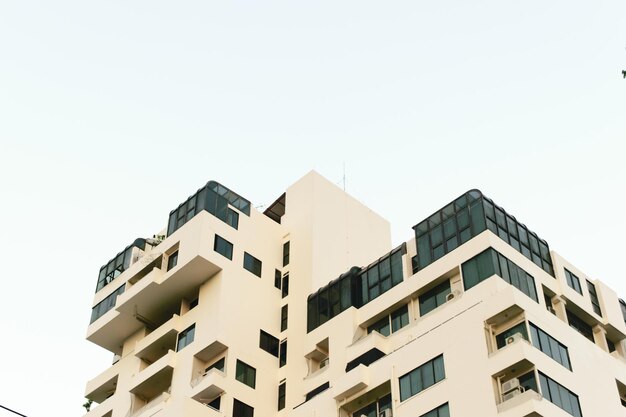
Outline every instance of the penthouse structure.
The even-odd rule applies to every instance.
[[[313,171],[291,186],[265,212],[256,211],[248,200],[213,180],[170,212],[167,227],[149,239],[139,238],[100,268],[87,339],[112,353],[114,363],[87,383],[85,396],[96,403],[84,417],[362,417],[513,417],[626,416],[626,305],[608,286],[586,274],[551,250],[547,242],[478,190],[470,190],[413,226],[415,238],[392,248],[388,222]]]

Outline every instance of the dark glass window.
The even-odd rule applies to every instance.
[[[449,407],[448,403],[446,403],[420,416],[421,417],[450,417]]]
[[[207,406],[219,411],[220,410],[221,400],[221,395],[208,403],[207,402]]]
[[[253,256],[246,252],[244,252],[244,256],[243,265],[244,269],[245,269],[261,278],[262,262]]]
[[[286,398],[286,382],[283,382],[279,385],[278,390],[278,411],[279,411],[285,408]]]
[[[391,394],[387,394],[364,407],[352,414],[355,417],[359,417],[363,416],[370,417],[377,417],[386,410],[391,408]]]
[[[290,260],[290,241],[288,241],[284,243],[283,248],[283,266],[287,266],[289,264]]]
[[[376,331],[385,336],[389,336],[390,334],[399,330],[409,324],[408,306],[404,305],[391,313],[391,314],[385,316],[381,319],[367,328],[368,334],[374,331]]]
[[[578,396],[541,372],[539,372],[539,380],[543,397],[568,413],[576,417],[582,417]]]
[[[191,310],[197,306],[199,301],[197,297],[189,302],[189,310]]]
[[[125,283],[108,296],[94,307],[93,306],[91,317],[90,324],[115,307],[117,297],[124,293],[125,287]]]
[[[570,311],[566,310],[567,317],[569,325],[589,340],[595,343],[593,333],[592,327],[580,318]]]
[[[379,259],[376,263],[372,264],[360,273],[361,289],[361,300],[363,305],[376,298],[404,280],[403,279],[402,264],[402,257],[403,253],[400,248],[395,250],[389,255],[383,258]]]
[[[141,250],[145,250],[145,239],[139,238],[134,241],[131,245],[127,246],[124,250],[120,252],[106,264],[101,267],[99,273],[96,291],[97,293],[99,291],[111,282],[129,267],[132,259],[133,251],[135,247]]]
[[[233,403],[233,417],[254,417],[254,408],[234,398]]]
[[[595,285],[588,280],[587,281],[587,285],[590,296],[590,298],[594,312],[600,316],[602,316],[602,314],[598,297],[596,290]]]
[[[549,274],[554,275],[548,244],[512,217],[477,190],[471,190],[426,219],[413,227],[416,240],[417,254],[413,259],[413,272],[423,269],[438,259],[487,229],[494,233]]]
[[[254,389],[255,388],[256,374],[256,369],[253,367],[237,359],[236,366],[236,380],[237,380]]]
[[[467,261],[462,266],[463,279],[465,290],[467,290],[493,275],[497,275],[521,291],[536,302],[538,302],[537,293],[534,278],[524,270],[492,248],[490,248]]]
[[[565,270],[565,275],[568,286],[569,286],[577,292],[582,295],[582,291],[579,278],[568,270],[566,268]]]
[[[447,280],[425,293],[419,297],[419,302],[420,316],[423,316],[435,309],[446,302],[447,295],[451,293],[450,282],[451,281]]]
[[[400,388],[400,400],[403,401],[442,380],[445,378],[444,360],[442,355],[439,356],[418,367],[399,378]]]
[[[525,322],[522,322],[504,331],[496,336],[496,340],[497,348],[500,349],[507,345],[507,340],[511,337],[518,333],[520,333],[524,339],[528,340],[528,336]]]
[[[529,323],[530,329],[532,344],[544,353],[566,368],[572,371],[569,357],[568,348],[541,329],[532,323]]]
[[[277,268],[275,271],[274,284],[275,288],[280,289],[281,289],[281,283],[282,273]]]
[[[194,324],[189,327],[183,331],[178,334],[177,349],[177,351],[179,351],[188,345],[193,342],[195,333],[195,324]]]
[[[260,339],[259,346],[260,348],[276,357],[280,356],[279,355],[279,340],[273,336],[266,332],[260,329]]]
[[[308,401],[317,395],[326,390],[330,388],[329,382],[326,382],[306,394],[305,401],[305,402]]]
[[[217,369],[220,371],[224,372],[225,360],[225,358],[222,358],[210,365],[205,369],[205,372],[209,372],[212,369]]]
[[[216,234],[214,242],[214,251],[215,251],[230,260],[232,260],[233,250],[233,244]]]
[[[286,273],[282,278],[282,283],[281,285],[282,289],[281,296],[282,298],[286,297],[289,293],[289,273]]]
[[[347,373],[353,369],[362,364],[368,366],[379,359],[385,356],[384,352],[381,351],[375,348],[373,348],[361,355],[347,363],[345,370]]]
[[[177,265],[178,255],[178,251],[175,251],[175,252],[168,256],[167,271],[171,270],[173,268]]]
[[[285,339],[280,342],[279,349],[279,367],[286,365],[287,361],[287,340]]]
[[[285,331],[287,329],[288,323],[288,305],[285,305],[281,307],[281,331]]]
[[[230,205],[249,217],[250,213],[250,202],[220,184],[210,180],[207,184],[175,209],[170,212],[167,234],[169,236],[200,212],[204,210],[208,212],[237,230],[238,224],[239,214],[230,207]]]

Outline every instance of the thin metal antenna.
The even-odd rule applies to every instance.
[[[343,187],[344,193],[346,190],[346,165],[344,160],[343,167]]]

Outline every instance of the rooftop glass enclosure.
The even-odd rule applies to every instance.
[[[533,232],[484,195],[478,190],[470,190],[423,221],[413,227],[416,239],[417,254],[413,259],[413,273],[421,270],[475,236],[488,229],[498,236],[553,277],[554,271],[547,242],[540,238]]]
[[[133,248],[137,248],[141,250],[145,250],[146,240],[142,238],[137,238],[132,244],[128,246],[107,263],[100,268],[97,285],[96,292],[99,291],[111,282],[131,265],[133,253]]]
[[[307,332],[311,331],[336,316],[350,307],[361,307],[403,281],[402,257],[406,252],[406,243],[398,247],[375,262],[364,268],[353,266],[350,270],[309,296],[307,300]]]
[[[200,212],[204,210],[236,229],[238,228],[238,220],[239,216],[238,212],[233,210],[230,206],[234,207],[245,215],[250,216],[250,202],[222,185],[214,181],[209,181],[205,186],[201,188],[193,195],[175,209],[170,212],[168,224],[167,235],[169,236]]]

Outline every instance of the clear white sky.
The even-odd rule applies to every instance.
[[[311,168],[340,184],[345,162],[348,192],[392,222],[394,244],[411,238],[412,226],[469,188],[479,188],[549,242],[550,246],[591,276],[603,280],[626,298],[624,263],[626,227],[626,81],[620,77],[626,66],[626,4],[623,0],[483,1],[183,1],[1,1],[0,5],[0,250],[3,266],[0,281],[0,402],[31,417],[81,417],[85,383],[110,365],[111,354],[84,340],[99,267],[139,236],[148,237],[166,225],[168,213],[209,179],[216,179],[259,205],[269,203]]]

